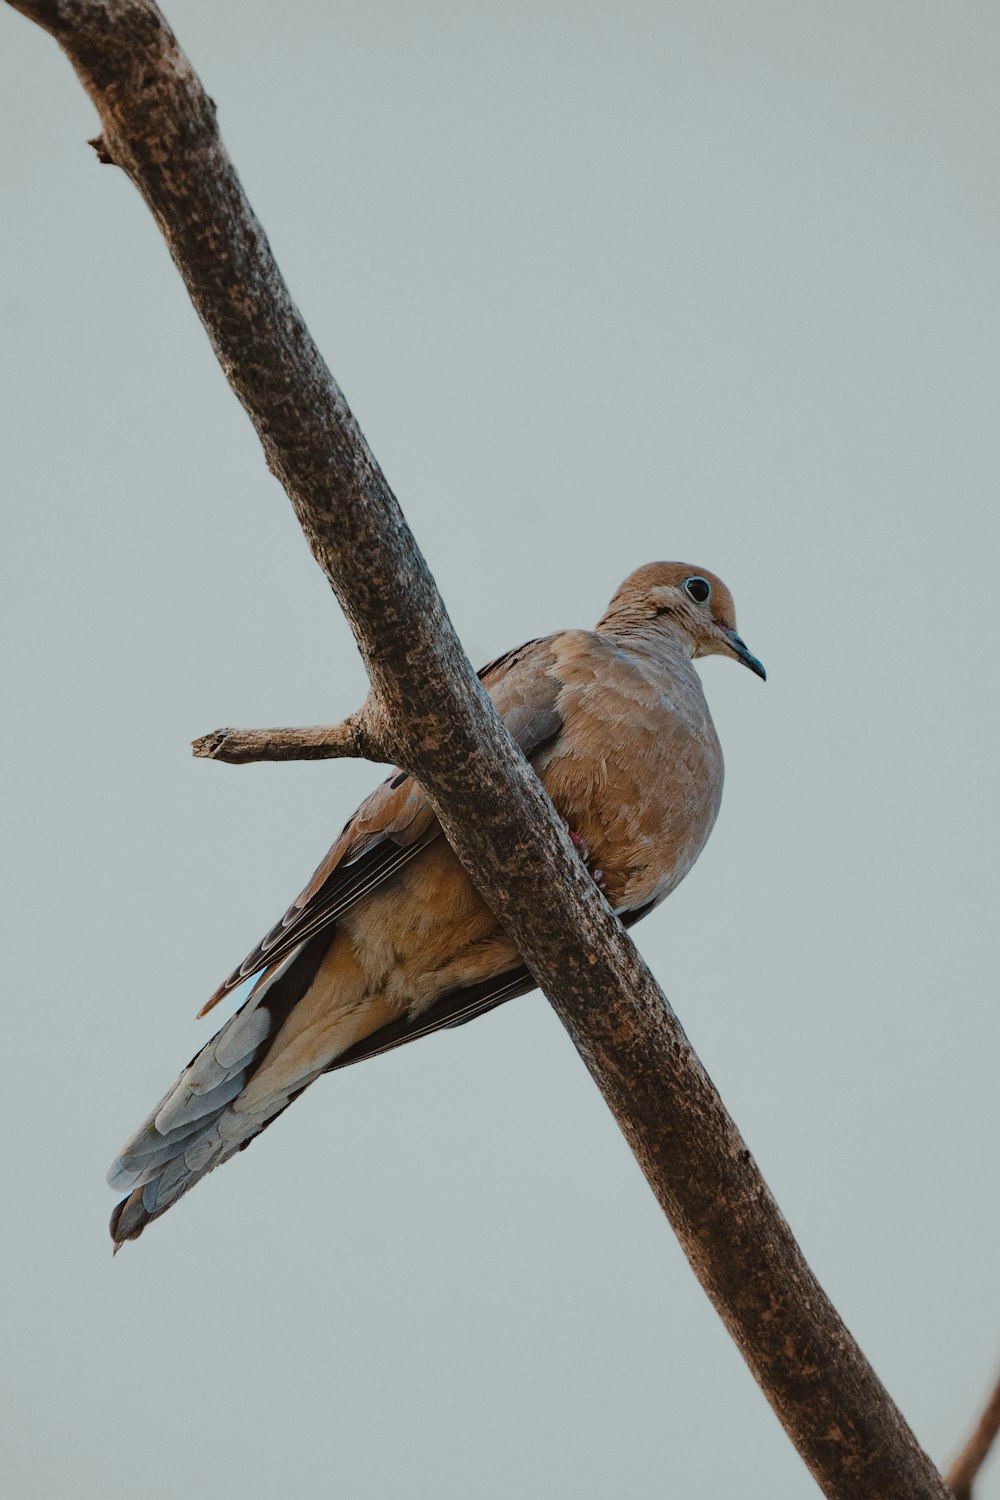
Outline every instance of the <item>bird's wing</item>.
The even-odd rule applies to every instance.
[[[264,969],[270,972],[301,943],[332,926],[344,912],[397,871],[440,834],[440,827],[423,789],[406,772],[395,771],[356,810],[302,892],[276,924],[201,1009],[203,1016],[233,988]],[[561,684],[551,670],[556,660],[554,636],[532,640],[488,664],[479,674],[513,737],[528,756],[558,734],[561,724],[557,702]]]

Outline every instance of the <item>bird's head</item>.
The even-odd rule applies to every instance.
[[[764,680],[766,673],[762,663],[752,655],[737,632],[733,599],[726,585],[715,575],[707,570],[676,562],[655,562],[636,570],[619,587],[597,629],[612,634],[624,634],[661,619],[689,640],[693,658],[716,654],[727,655],[742,663]]]

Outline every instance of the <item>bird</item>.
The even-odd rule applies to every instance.
[[[114,1209],[110,1227],[116,1253],[210,1172],[248,1145],[319,1076],[439,1030],[460,1025],[536,987],[516,948],[475,889],[447,842],[420,783],[396,769],[352,815],[307,885],[280,920],[206,1003],[200,1014],[252,978],[251,991],[125,1144],[107,1176],[111,1186],[128,1194]],[[677,562],[653,562],[637,569],[622,583],[593,631],[569,629],[531,640],[488,664],[479,674],[499,714],[543,782],[589,870],[620,919],[629,926],[657,906],[689,872],[709,837],[720,807],[724,771],[722,753],[694,660],[715,654],[735,659],[763,679],[766,671],[738,634],[732,595],[714,573]]]

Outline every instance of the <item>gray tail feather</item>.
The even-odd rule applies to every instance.
[[[245,1114],[232,1107],[267,1053],[271,1042],[291,1010],[309,986],[332,938],[332,932],[297,949],[271,974],[264,973],[246,1001],[186,1067],[174,1085],[126,1143],[107,1175],[111,1186],[129,1193],[116,1207],[109,1226],[116,1253],[124,1241],[138,1238],[147,1224],[162,1214],[203,1177],[244,1147],[291,1102],[293,1095],[268,1100],[266,1110]],[[295,1091],[296,1095],[312,1079],[306,1080]]]

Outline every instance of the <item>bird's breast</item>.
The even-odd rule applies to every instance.
[[[615,664],[615,673],[603,672],[599,694],[585,681],[568,681],[560,701],[563,734],[535,764],[550,794],[570,826],[589,845],[592,869],[602,871],[604,892],[615,909],[630,909],[663,899],[690,870],[707,839],[719,810],[723,777],[721,749],[694,668],[664,672],[656,682],[656,664],[635,666],[627,660]]]

